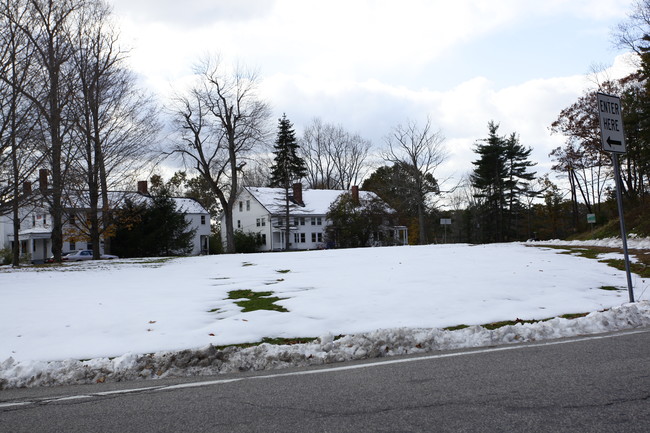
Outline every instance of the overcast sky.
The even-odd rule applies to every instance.
[[[436,176],[459,178],[472,169],[474,142],[486,136],[488,120],[500,123],[500,134],[519,133],[521,143],[534,149],[532,157],[541,173],[552,165],[547,153],[564,142],[562,137],[550,135],[548,128],[563,108],[574,102],[591,83],[586,76],[595,68],[608,67],[612,79],[632,70],[628,60],[612,45],[611,30],[629,14],[631,0],[405,0],[401,1],[343,0],[112,0],[115,13],[119,17],[124,43],[131,47],[131,65],[153,91],[163,95],[190,72],[200,55],[210,52],[260,70],[263,95],[273,107],[274,120],[286,112],[299,134],[314,116],[370,139],[378,148],[392,126],[412,120],[424,122],[428,115],[441,131],[451,156]]]

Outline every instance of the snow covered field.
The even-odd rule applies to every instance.
[[[636,303],[622,306],[628,298],[624,273],[592,259],[560,254],[558,250],[515,243],[486,245],[444,245],[196,257],[168,260],[130,260],[69,264],[51,268],[0,269],[0,330],[0,388],[6,387],[132,379],[184,374],[199,374],[322,363],[378,356],[551,338],[650,325],[649,283],[634,275]],[[272,292],[286,312],[263,310],[244,312],[229,295],[234,291]],[[576,320],[557,319],[535,324],[519,324],[490,331],[476,325],[455,332],[440,329],[461,324],[478,325],[504,320],[547,318],[581,312],[595,312]],[[246,349],[230,348],[219,350],[213,346],[259,341],[266,337],[320,337],[311,344],[274,346],[267,344]],[[609,286],[620,290],[602,290]]]

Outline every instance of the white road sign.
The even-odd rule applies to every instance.
[[[597,97],[601,131],[601,137],[603,150],[616,153],[625,153],[626,151],[621,110],[621,105],[619,97],[598,93]]]

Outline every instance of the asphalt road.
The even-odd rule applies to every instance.
[[[446,431],[507,432],[650,432],[650,329],[635,331],[542,343],[438,353],[420,357],[390,358],[322,367],[250,374],[223,375],[218,377],[0,391],[0,432],[334,432],[442,432]]]

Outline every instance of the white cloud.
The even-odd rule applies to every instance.
[[[476,77],[446,91],[413,90],[403,87],[392,86],[373,80],[361,82],[329,80],[325,81],[298,75],[276,75],[266,80],[263,87],[265,96],[272,101],[278,113],[286,112],[299,131],[310,122],[312,117],[320,117],[327,122],[338,123],[371,139],[376,146],[381,146],[390,128],[409,119],[423,121],[428,115],[446,138],[451,156],[443,169],[444,177],[453,176],[457,178],[472,168],[471,161],[475,158],[472,149],[475,142],[486,136],[488,122],[492,120],[500,124],[500,133],[506,135],[514,132],[518,134],[522,144],[533,148],[532,159],[538,163],[538,171],[546,173],[552,164],[548,156],[550,151],[564,142],[563,137],[550,134],[549,127],[561,110],[576,101],[583,91],[594,85],[583,75],[533,80],[503,88],[497,88],[494,83],[482,77]],[[631,71],[625,56],[620,56],[607,72],[610,77],[618,78]]]
[[[113,0],[112,3],[117,14],[130,18],[139,22],[151,22],[164,23],[170,26],[181,28],[194,28],[220,21],[244,21],[261,17],[269,13],[274,4],[274,0],[185,0],[181,1],[173,0]]]
[[[121,15],[123,32],[133,48],[132,65],[158,93],[165,94],[191,72],[191,67],[202,54],[212,52],[261,70],[263,94],[274,107],[274,118],[286,112],[299,132],[315,117],[338,124],[381,145],[391,127],[408,119],[423,121],[428,115],[447,138],[451,156],[445,170],[458,176],[471,169],[473,142],[485,136],[490,119],[501,123],[501,133],[518,132],[522,143],[534,147],[533,157],[543,166],[549,167],[548,153],[564,139],[549,134],[548,127],[562,109],[573,102],[589,83],[583,77],[595,59],[572,62],[571,69],[543,69],[545,64],[562,65],[588,51],[585,39],[567,40],[563,47],[543,43],[547,34],[525,31],[525,37],[541,37],[541,42],[516,37],[527,26],[547,32],[564,31],[568,37],[581,32],[598,32],[597,49],[607,54],[610,23],[622,20],[629,10],[630,0],[549,0],[545,2],[524,2],[513,0],[404,1],[369,0],[320,2],[301,0],[192,1],[186,2],[131,0],[117,0],[116,9]],[[619,57],[610,71],[611,76],[620,76],[630,67]]]

